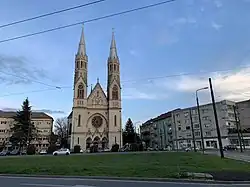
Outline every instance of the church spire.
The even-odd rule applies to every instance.
[[[79,45],[78,50],[77,56],[78,55],[82,55],[82,56],[86,55],[85,38],[84,40],[84,26],[82,26],[82,31]]]
[[[115,37],[114,33],[114,29],[113,28],[112,35],[112,39],[111,43],[110,52],[109,58],[112,59],[118,59],[117,51],[116,46]]]

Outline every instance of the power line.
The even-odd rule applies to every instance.
[[[7,24],[1,25],[0,24],[0,29],[6,27],[7,27],[18,24],[26,22],[33,20],[39,19],[45,17],[57,14],[68,11],[81,8],[86,6],[90,6],[91,5],[100,3],[105,1],[107,0],[97,0],[99,1],[94,1],[89,3],[83,4],[76,6],[64,9],[59,10],[52,12],[48,13],[33,17],[17,21],[12,22]]]
[[[6,40],[1,40],[0,43],[2,43],[19,39],[29,37],[46,33],[62,29],[72,27],[78,25],[79,25],[96,21],[121,15],[133,12],[158,6],[172,2],[176,1],[178,0],[168,0],[166,1],[161,2],[153,4],[152,4],[145,6],[137,8],[131,9],[124,11],[107,15],[105,16],[95,18],[83,21],[75,23],[62,26],[53,28],[51,29],[41,31],[29,34],[19,36],[11,38],[5,39]]]
[[[56,88],[57,89],[61,89],[61,87],[59,86],[52,85],[39,81],[25,77],[17,75],[10,73],[5,72],[1,70],[0,71],[2,73],[8,75],[17,77],[22,79],[29,80],[29,81],[44,85],[50,87]]]

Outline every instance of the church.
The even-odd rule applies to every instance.
[[[120,72],[120,64],[117,52],[114,32],[112,32],[112,37],[109,55],[106,66],[103,63],[103,67],[107,67],[107,84],[106,93],[103,89],[98,79],[94,87],[89,90],[88,83],[88,59],[85,42],[84,29],[82,29],[78,50],[75,57],[74,82],[73,104],[72,111],[68,118],[71,127],[70,144],[70,148],[73,149],[75,145],[80,145],[81,149],[84,150],[89,149],[91,145],[96,144],[100,150],[111,149],[112,145],[117,144],[121,147],[122,145],[122,120],[121,95]]]

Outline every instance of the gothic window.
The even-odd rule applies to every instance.
[[[76,65],[78,69],[79,67],[79,62],[77,60]]]
[[[112,71],[112,64],[110,64],[110,71]]]
[[[114,100],[118,100],[118,89],[117,85],[115,85],[112,90],[112,99]]]
[[[86,62],[84,64],[86,70],[87,66],[87,63]]]
[[[116,71],[116,65],[114,63],[114,71]]]
[[[80,144],[80,140],[78,136],[78,144],[77,142],[78,146]]]
[[[80,66],[82,69],[83,65],[83,61],[80,62],[81,66]]]
[[[115,145],[116,143],[116,136],[115,138]]]
[[[119,71],[119,65],[117,65],[117,71]]]
[[[99,96],[99,92],[98,90],[96,94],[97,96],[98,98]]]
[[[82,84],[78,86],[78,97],[79,99],[83,99],[84,97],[84,89]]]
[[[81,125],[81,115],[78,115],[78,127],[82,126]]]
[[[117,118],[115,114],[114,119],[114,126],[117,126]]]

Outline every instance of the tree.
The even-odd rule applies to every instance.
[[[127,123],[126,121],[125,129],[123,133],[123,145],[125,145],[127,143],[132,144],[130,143],[135,143],[137,138],[137,136],[135,132],[132,120],[129,117]]]
[[[59,118],[57,119],[54,127],[55,127],[55,134],[57,135],[60,142],[60,147],[66,147],[64,148],[68,147],[68,142],[69,130],[69,126],[67,122],[67,118],[65,117],[63,118]]]
[[[29,101],[27,97],[23,102],[22,109],[16,112],[16,116],[12,117],[14,118],[14,122],[13,127],[11,127],[12,136],[10,138],[11,143],[14,145],[19,145],[19,148],[30,145],[30,142],[36,137],[37,133],[37,131],[34,125],[34,124],[31,123],[31,106],[29,105]]]

